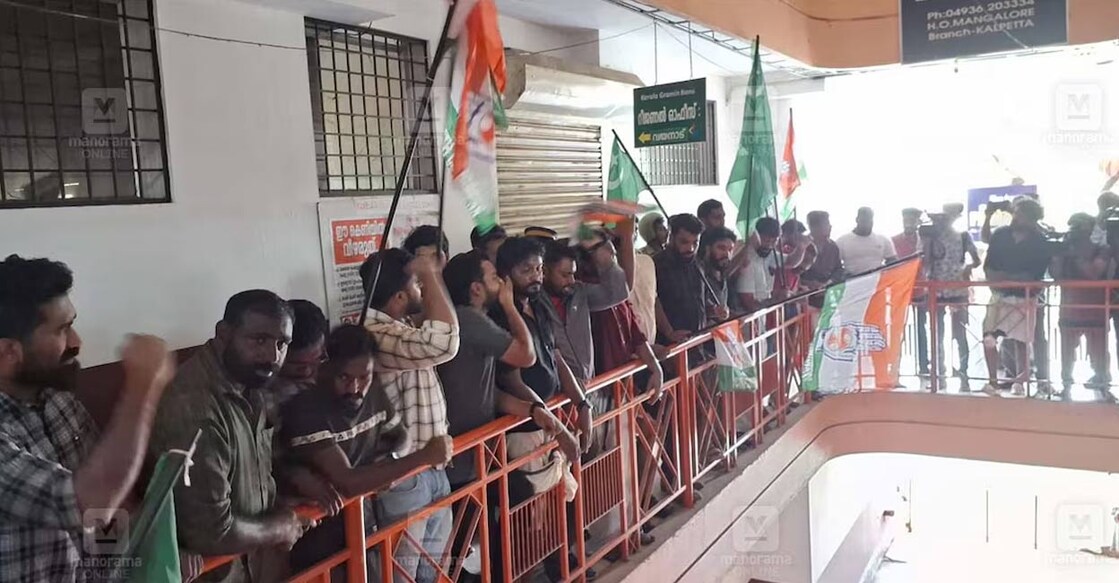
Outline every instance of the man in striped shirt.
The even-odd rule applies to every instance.
[[[365,290],[373,289],[365,324],[377,344],[375,377],[398,414],[410,442],[396,451],[399,456],[408,455],[435,439],[449,434],[445,398],[435,367],[453,359],[459,348],[459,329],[457,316],[449,299],[437,266],[440,259],[429,254],[416,257],[401,249],[390,249],[368,258],[360,270]],[[435,467],[400,482],[377,497],[378,524],[388,525],[448,495],[451,489],[443,467]],[[408,529],[431,557],[442,557],[453,523],[449,510],[443,509],[424,520],[416,521]],[[417,583],[436,581],[437,570],[407,545],[402,545],[397,558]],[[418,328],[409,322],[409,318],[423,313],[424,321]]]

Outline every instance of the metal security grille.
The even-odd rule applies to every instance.
[[[652,186],[687,185],[718,185],[716,147],[717,142],[715,116],[716,112],[715,102],[707,101],[706,141],[695,143],[647,147],[638,149],[636,162]]]
[[[601,128],[597,125],[532,117],[510,111],[508,128],[500,132],[497,139],[499,199],[499,221],[512,233],[530,225],[548,227],[562,232],[568,229],[574,214],[586,203],[603,198]]]
[[[403,163],[410,130],[414,120],[421,115],[425,121],[405,185],[405,192],[434,192],[436,188],[436,156],[430,110],[420,112],[423,84],[428,71],[427,43],[423,40],[362,28],[308,19],[305,23],[314,123],[316,155],[320,193],[324,196],[342,196],[363,195],[392,190]]]
[[[0,208],[165,202],[170,200],[159,70],[150,0],[10,0],[0,6]]]

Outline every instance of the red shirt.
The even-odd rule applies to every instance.
[[[566,322],[566,298],[549,294],[549,297],[555,310],[561,321]]]
[[[609,309],[591,313],[591,321],[595,339],[595,356],[596,374],[602,374],[628,363],[633,359],[638,347],[648,341],[639,326],[636,316],[629,299]]]
[[[903,233],[893,237],[892,240],[896,250],[898,258],[903,258],[918,253],[920,239],[917,233],[910,235]]]

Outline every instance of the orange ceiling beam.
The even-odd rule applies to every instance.
[[[731,35],[746,39],[759,35],[766,47],[812,66],[827,68],[856,68],[900,63],[898,0],[645,0],[650,4]],[[1119,39],[1119,0],[1068,0],[1069,24],[1069,44],[1085,44]]]

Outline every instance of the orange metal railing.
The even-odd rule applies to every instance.
[[[1026,362],[1014,365],[1032,371],[1025,383],[1027,396],[1037,396],[1039,392],[1048,393],[1048,384],[1059,385],[1062,380],[1059,372],[1065,345],[1082,347],[1080,335],[1087,331],[1099,334],[1092,342],[1103,342],[1105,366],[1109,377],[1114,370],[1111,360],[1117,354],[1116,339],[1109,332],[1114,320],[1119,318],[1119,280],[1065,280],[1060,281],[1006,282],[920,282],[918,292],[924,292],[926,298],[914,302],[913,311],[923,310],[927,316],[927,351],[929,386],[933,393],[945,387],[953,369],[968,371],[964,381],[986,382],[987,376],[983,354],[984,321],[991,298],[998,290],[1012,288],[1025,290],[1031,304],[1028,326],[1036,330],[1035,338],[1026,354]],[[916,318],[910,317],[906,333],[906,352],[910,357],[903,367],[908,374],[918,374],[919,360]],[[954,336],[959,332],[963,332],[969,362],[961,362]],[[945,301],[942,296],[943,291],[967,289],[964,301]],[[958,313],[963,319],[962,329],[952,330],[952,313]],[[1085,350],[1077,350],[1075,360],[1084,361]],[[1062,323],[1062,313],[1074,316]],[[1084,379],[1078,376],[1070,380],[1078,384]],[[942,323],[937,312],[945,312]]]
[[[640,547],[642,527],[671,505],[693,506],[697,481],[718,468],[733,468],[739,451],[763,441],[767,428],[782,425],[799,392],[799,371],[810,335],[806,300],[802,298],[738,319],[759,373],[759,390],[746,393],[723,393],[716,386],[711,334],[707,331],[673,347],[666,362],[665,392],[654,404],[633,379],[645,368],[636,361],[591,380],[587,392],[610,395],[612,406],[595,414],[595,428],[604,427],[610,444],[593,458],[575,462],[571,470],[579,486],[572,504],[565,503],[562,486],[524,500],[515,500],[509,488],[509,475],[530,461],[548,454],[554,445],[550,443],[523,457],[508,460],[505,439],[508,432],[525,420],[505,417],[454,439],[456,455],[473,449],[478,479],[435,504],[395,524],[383,525],[366,539],[361,496],[347,501],[343,510],[348,544],[344,550],[290,579],[298,582],[331,581],[331,570],[345,565],[349,582],[366,582],[366,549],[378,550],[382,581],[411,581],[395,555],[403,546],[437,569],[441,581],[459,581],[468,544],[453,557],[450,546],[439,558],[426,555],[406,531],[408,525],[446,507],[453,509],[454,525],[450,540],[473,540],[480,548],[483,581],[522,579],[552,556],[573,558],[556,561],[562,581],[583,581],[589,570],[614,552],[623,560]],[[613,514],[610,533],[595,541],[572,535]],[[563,421],[573,428],[576,414],[566,399],[557,398],[547,405]],[[205,570],[217,569],[238,557],[208,557]],[[497,519],[493,524],[484,517],[488,507],[497,506]],[[322,512],[310,507],[298,511],[322,519]]]

